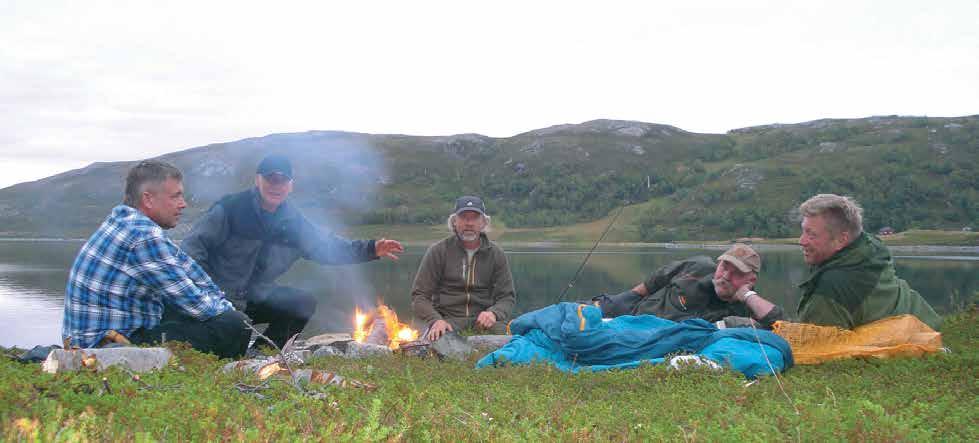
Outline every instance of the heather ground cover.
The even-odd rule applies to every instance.
[[[919,359],[845,361],[791,369],[778,380],[769,376],[747,386],[742,376],[731,372],[716,373],[697,369],[678,371],[652,366],[626,371],[570,375],[545,366],[473,370],[474,359],[462,362],[401,356],[356,360],[330,357],[313,360],[310,366],[376,385],[376,390],[309,385],[304,394],[286,382],[274,382],[256,394],[240,392],[235,383],[258,384],[252,377],[221,373],[218,359],[174,345],[177,357],[167,369],[143,375],[138,383],[125,371],[113,370],[98,374],[86,372],[52,375],[42,373],[39,366],[0,358],[0,436],[3,440],[84,441],[322,440],[389,441],[411,440],[473,441],[488,440],[655,440],[724,441],[787,440],[814,441],[979,440],[979,339],[976,308],[946,318],[944,341],[951,352]]]

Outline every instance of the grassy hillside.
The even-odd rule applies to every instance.
[[[430,227],[442,224],[455,197],[468,193],[484,196],[498,228],[506,228],[505,237],[516,241],[589,241],[597,237],[616,208],[627,207],[609,237],[608,241],[663,241],[795,236],[799,228],[790,211],[811,194],[827,192],[854,195],[866,209],[866,226],[871,232],[888,225],[899,231],[911,229],[959,230],[977,224],[979,209],[979,116],[952,118],[878,117],[744,128],[724,134],[695,134],[670,126],[636,122],[600,120],[574,125],[560,125],[500,139],[471,134],[438,137],[363,134],[326,131],[274,135],[189,149],[161,156],[183,169],[191,207],[174,235],[179,236],[221,195],[251,186],[257,161],[268,152],[283,152],[294,160],[297,178],[293,200],[315,221],[339,228],[382,232],[394,226],[411,237],[441,236]],[[0,236],[87,236],[121,197],[122,179],[131,162],[94,164],[82,169],[0,190]]]

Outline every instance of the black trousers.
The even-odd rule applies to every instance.
[[[266,286],[261,289],[261,294],[250,294],[245,312],[255,324],[268,323],[268,328],[263,333],[281,348],[292,336],[301,332],[315,312],[317,301],[313,295],[306,291],[284,286]]]
[[[228,311],[205,321],[200,321],[179,311],[169,308],[164,310],[160,324],[151,329],[142,328],[135,331],[129,338],[133,344],[149,344],[162,342],[164,333],[167,341],[181,341],[189,343],[193,348],[202,352],[211,353],[223,358],[236,358],[245,354],[252,331],[246,327],[245,322],[248,318],[239,311]]]

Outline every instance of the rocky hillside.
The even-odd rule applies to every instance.
[[[502,139],[473,134],[431,137],[319,131],[274,135],[189,149],[161,156],[184,170],[190,205],[177,236],[221,195],[251,186],[256,163],[268,152],[283,152],[293,159],[297,176],[294,199],[312,219],[329,224],[435,224],[444,221],[453,198],[465,192],[486,196],[490,211],[510,227],[552,226],[598,219],[619,205],[649,202],[636,230],[644,240],[791,235],[796,228],[787,211],[807,196],[821,191],[855,195],[867,208],[867,227],[959,229],[974,223],[979,213],[979,117],[935,118],[893,116],[846,120],[823,120],[791,125],[770,125],[733,130],[726,134],[696,134],[671,126],[637,122],[603,120],[544,128]],[[86,237],[121,198],[123,177],[133,162],[102,163],[0,190],[0,236]]]

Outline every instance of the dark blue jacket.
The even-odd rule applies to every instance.
[[[373,240],[349,240],[316,227],[305,218],[299,209],[286,202],[279,206],[274,214],[263,216],[257,189],[253,189],[225,196],[215,203],[197,223],[181,245],[182,249],[197,261],[233,302],[237,304],[244,300],[260,301],[267,295],[266,290],[300,258],[331,265],[359,263],[377,259]]]

